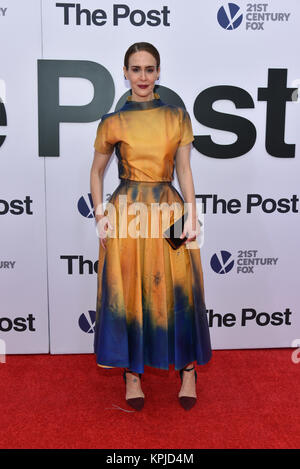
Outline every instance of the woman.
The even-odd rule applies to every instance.
[[[126,385],[126,402],[139,411],[143,406],[145,396],[141,387],[141,377],[145,365],[168,370],[170,364],[175,364],[175,370],[179,370],[182,385],[178,395],[181,406],[187,410],[195,404],[197,375],[193,361],[203,365],[211,359],[211,347],[206,312],[200,251],[196,239],[198,232],[194,187],[190,164],[190,145],[194,138],[189,114],[184,108],[165,104],[154,91],[155,81],[159,78],[160,66],[160,57],[156,48],[147,42],[133,44],[126,52],[123,67],[125,78],[131,82],[131,93],[121,110],[104,115],[98,127],[94,145],[95,153],[91,171],[91,190],[100,237],[94,350],[98,366],[106,368],[125,367],[123,375]],[[157,206],[166,207],[174,203],[179,204],[181,208],[188,204],[188,212],[181,238],[186,235],[187,240],[175,251],[163,237],[163,208],[155,221],[152,209]],[[117,154],[120,183],[108,200],[109,210],[103,208],[103,174],[114,148]],[[135,204],[140,212],[139,225],[144,231],[142,236],[131,235],[136,224],[137,215],[131,207]],[[172,184],[175,159],[177,175],[184,200]],[[149,235],[149,226],[157,228],[160,235]],[[168,226],[175,221],[175,214]]]

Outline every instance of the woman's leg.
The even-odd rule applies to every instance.
[[[194,370],[188,371],[183,371],[182,381],[182,385],[178,395],[178,397],[185,396],[193,397],[197,397],[196,391],[195,374],[195,368]],[[192,362],[187,365],[184,368],[190,369],[194,367],[194,362]]]
[[[133,372],[127,368],[126,369],[126,394],[125,399],[130,399],[140,397],[145,397],[141,387],[141,381],[139,377],[139,373]]]

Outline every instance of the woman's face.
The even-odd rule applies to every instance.
[[[153,89],[159,74],[160,69],[156,70],[156,60],[153,55],[146,51],[139,51],[129,56],[128,71],[124,65],[123,69],[126,77],[130,82],[132,91],[132,100],[139,101],[145,101],[154,99]]]

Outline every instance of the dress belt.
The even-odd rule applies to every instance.
[[[172,181],[165,181],[161,180],[155,181],[140,181],[134,180],[127,178],[120,178],[120,182],[122,183],[135,184],[147,183],[154,184],[167,184],[171,185],[172,183]]]

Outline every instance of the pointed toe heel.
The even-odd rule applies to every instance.
[[[136,398],[132,398],[126,399],[127,404],[129,405],[136,410],[139,411],[144,407],[144,400],[146,400],[142,397],[138,397]],[[130,371],[124,370],[123,377],[126,385],[126,373],[130,373]],[[141,380],[141,373],[139,373],[139,377]]]
[[[182,396],[178,398],[179,400],[179,402],[182,408],[186,410],[190,410],[196,404],[197,400],[197,398],[189,396]],[[181,379],[181,383],[183,380],[183,371],[191,371],[196,368],[193,366],[192,368],[188,369],[182,368],[184,369],[179,370],[179,374]],[[197,382],[197,373],[195,369],[195,382]]]
[[[140,397],[138,398],[134,398],[126,399],[127,403],[133,408],[138,411],[142,410],[142,409],[144,406],[144,398]]]
[[[197,400],[197,398],[185,396],[183,396],[179,398],[179,401],[182,408],[186,410],[190,410],[196,404]]]

